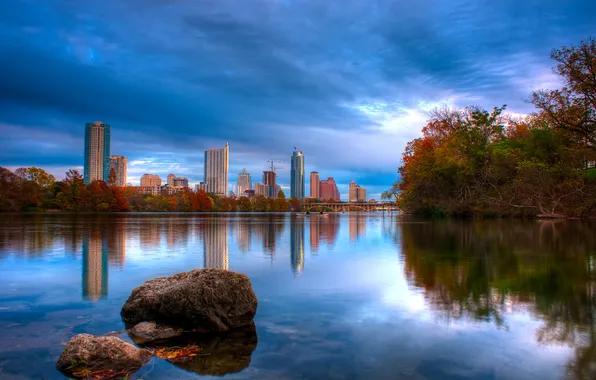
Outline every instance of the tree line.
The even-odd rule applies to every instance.
[[[170,195],[159,195],[141,194],[136,187],[121,187],[115,185],[115,175],[111,174],[108,182],[94,181],[85,185],[82,175],[77,170],[69,170],[63,180],[59,181],[40,167],[20,168],[13,172],[6,168],[0,167],[0,212],[37,211],[105,212],[147,211],[146,212],[274,212],[301,211],[301,202],[295,199],[286,199],[282,190],[276,198],[268,198],[261,195],[250,199],[246,197],[234,198],[209,194],[202,190],[194,191],[188,188],[181,189],[178,193]]]
[[[562,80],[563,88],[554,90],[542,90],[534,92],[529,100],[536,108],[535,112],[524,117],[515,117],[505,114],[506,105],[489,110],[474,105],[463,109],[445,108],[433,110],[426,125],[422,130],[422,136],[408,143],[404,152],[402,165],[398,170],[400,178],[383,197],[396,196],[400,209],[411,213],[437,215],[477,215],[550,217],[573,216],[596,216],[596,99],[596,40],[589,39],[577,45],[553,50],[550,57],[557,63],[553,70]]]

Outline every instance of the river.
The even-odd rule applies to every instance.
[[[379,213],[313,215],[267,214],[132,214],[94,215],[43,214],[39,215],[0,214],[0,379],[64,379],[53,367],[68,340],[77,333],[106,334],[112,332],[130,342],[118,313],[133,289],[149,279],[204,267],[225,268],[249,275],[259,302],[255,336],[208,343],[221,348],[220,354],[202,357],[193,366],[177,366],[156,358],[134,375],[143,379],[183,379],[221,375],[241,379],[561,379],[596,379],[596,223],[592,221],[425,221]]]

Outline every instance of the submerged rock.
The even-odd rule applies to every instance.
[[[99,337],[88,334],[80,334],[71,338],[56,365],[57,369],[68,376],[77,377],[87,377],[89,371],[98,371],[102,370],[123,371],[127,373],[133,372],[141,367],[150,359],[152,355],[151,351],[144,349],[140,349],[118,338],[105,336]]]
[[[132,328],[129,335],[133,341],[135,343],[140,345],[169,339],[181,336],[181,332],[169,326],[161,326],[151,322],[141,322]]]
[[[218,332],[224,332],[251,324],[256,313],[258,302],[248,277],[231,271],[219,269],[200,269],[150,280],[134,290],[121,310],[121,315],[124,322],[132,324],[148,321],[153,321],[164,325]]]

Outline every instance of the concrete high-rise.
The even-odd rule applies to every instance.
[[[366,189],[358,185],[355,181],[351,181],[349,185],[349,190],[348,201],[351,202],[366,202]]]
[[[291,158],[291,185],[290,192],[291,198],[298,199],[304,199],[304,157],[302,151],[297,151],[295,150]]]
[[[189,187],[189,182],[187,178],[185,177],[175,177],[173,181],[173,187]],[[168,186],[170,186],[169,183],[169,177],[168,180]]]
[[[95,122],[86,124],[85,137],[84,178],[84,183],[88,184],[96,180],[102,180],[108,183],[110,168],[110,125],[97,121]]]
[[[239,196],[243,196],[245,191],[248,190],[252,190],[252,182],[250,173],[244,168],[241,171],[238,176],[237,187],[237,195]]]
[[[116,177],[115,185],[121,187],[126,186],[127,174],[127,159],[122,156],[110,156],[110,170],[114,169]]]
[[[328,177],[327,180],[320,181],[320,198],[327,200],[340,201],[340,195],[337,187],[333,177]]]
[[[310,196],[313,198],[320,198],[320,180],[319,173],[315,171],[314,171],[310,173]]]
[[[143,187],[148,187],[161,186],[161,179],[158,175],[150,174],[144,174],[141,178],[140,182],[140,186]]]
[[[176,178],[176,176],[172,173],[167,176],[167,184],[169,187],[173,187],[174,186],[174,182]]]
[[[204,177],[206,185],[206,192],[216,194],[222,196],[227,196],[228,184],[229,147],[227,142],[224,148],[212,148],[205,151],[204,170]]]
[[[273,198],[277,197],[276,175],[275,171],[264,171],[263,174],[263,179],[264,185],[268,186],[268,192],[267,196]]]

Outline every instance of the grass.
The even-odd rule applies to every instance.
[[[596,167],[592,168],[587,169],[586,173],[586,177],[587,179],[592,181],[596,181]]]

